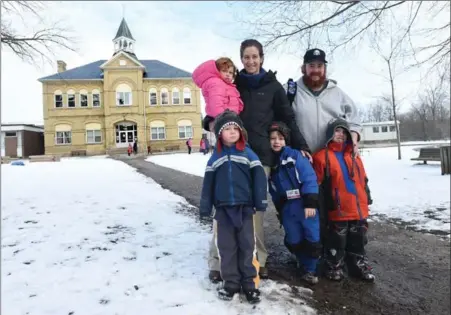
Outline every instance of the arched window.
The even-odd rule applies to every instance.
[[[191,92],[189,88],[184,88],[183,91],[183,104],[191,104]]]
[[[87,91],[83,89],[84,90],[80,90],[79,95],[79,103],[81,107],[87,107],[88,105],[88,95]]]
[[[86,143],[89,144],[97,144],[102,143],[102,135],[101,124],[99,123],[89,123],[85,125],[86,133]]]
[[[157,105],[157,90],[155,88],[151,88],[149,91],[149,103],[152,107],[153,106]]]
[[[63,96],[61,91],[59,90],[58,90],[54,92],[54,104],[55,108],[62,108],[63,106]]]
[[[175,105],[180,105],[180,92],[178,88],[173,88],[172,91],[172,104]]]
[[[101,99],[100,95],[100,91],[96,89],[92,90],[92,107],[100,107],[101,102],[100,104]]]
[[[128,106],[132,105],[132,91],[129,85],[125,84],[119,84],[116,88],[116,105],[119,106]]]
[[[55,144],[58,145],[70,145],[72,136],[71,133],[71,126],[67,124],[59,124],[55,126]]]
[[[164,88],[162,88],[160,94],[161,104],[164,105],[168,105],[169,103],[169,94],[168,89]]]
[[[69,108],[72,108],[76,106],[75,97],[75,91],[71,89],[67,91],[67,95],[68,105]]]
[[[151,140],[165,140],[166,138],[165,128],[165,124],[163,121],[155,120],[157,121],[152,121],[150,124]]]
[[[193,133],[192,122],[189,120],[181,120],[177,122],[178,128],[179,139],[188,139],[193,137]]]

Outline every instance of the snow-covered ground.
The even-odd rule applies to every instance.
[[[103,157],[63,159],[60,163],[33,163],[22,166],[1,165],[2,219],[1,232],[2,254],[2,297],[1,314],[14,315],[24,314],[35,315],[70,314],[74,315],[175,314],[203,315],[208,314],[313,314],[314,310],[301,302],[310,300],[311,291],[303,288],[292,289],[268,280],[262,282],[263,301],[254,308],[246,302],[241,303],[238,298],[231,302],[219,301],[216,295],[216,287],[207,280],[207,251],[211,233],[209,229],[198,224],[186,210],[190,207],[184,199],[170,192],[123,163]]]
[[[427,165],[423,165],[421,161],[410,161],[411,157],[418,157],[419,152],[415,151],[416,146],[402,146],[402,160],[397,161],[397,147],[363,149],[362,156],[370,182],[370,186],[374,203],[371,207],[372,219],[386,219],[413,229],[428,231],[434,233],[450,235],[450,176],[441,176],[440,163],[431,162]],[[205,166],[209,157],[199,153],[189,154],[179,154],[159,156],[151,156],[146,160],[160,165],[199,176],[204,176]],[[425,143],[417,142],[418,145],[431,144],[431,142]]]

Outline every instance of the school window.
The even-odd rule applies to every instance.
[[[58,145],[71,144],[71,131],[63,131],[59,132],[56,132],[56,144]]]
[[[69,90],[67,93],[68,103],[68,107],[72,108],[76,106],[75,97],[75,92],[73,90]]]
[[[381,129],[382,132],[384,133],[388,132],[388,127],[386,126],[382,126]]]
[[[92,93],[92,107],[100,107],[100,92],[97,90],[93,90]]]
[[[179,89],[175,88],[173,88],[172,93],[172,104],[175,105],[180,105],[180,94]]]
[[[379,133],[379,127],[377,126],[378,127],[373,127],[373,133]]]
[[[192,138],[192,126],[180,126],[178,127],[179,133],[179,139],[185,139]]]
[[[150,88],[149,97],[149,102],[151,106],[157,105],[157,93],[156,89],[152,88],[151,90]]]
[[[183,104],[191,104],[191,92],[189,88],[184,88],[183,91]]]
[[[100,143],[102,142],[102,134],[101,130],[87,130],[86,133],[86,137],[87,141],[85,141],[89,144],[93,144]]]
[[[117,92],[117,105],[122,106],[127,106],[131,105],[131,92]]]
[[[80,93],[80,106],[83,107],[87,107],[88,105],[88,98],[87,91],[83,90],[81,90]]]
[[[161,91],[161,104],[164,105],[168,105],[169,103],[169,93],[167,89],[165,88],[164,87]]]
[[[17,133],[15,132],[5,132],[5,137],[16,137],[17,135]]]
[[[54,103],[56,108],[60,108],[63,107],[63,96],[61,91],[56,91],[54,95]]]
[[[130,87],[126,84],[119,84],[116,89],[116,105],[119,106],[128,106],[132,105],[132,91]]]
[[[165,138],[165,127],[151,127],[151,140],[164,140]]]
[[[396,130],[395,126],[389,126],[389,131],[391,132],[395,132]]]

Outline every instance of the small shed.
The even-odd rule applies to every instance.
[[[44,128],[45,127],[31,124],[1,124],[1,135],[0,139],[1,145],[1,157],[24,158],[33,155],[40,155],[44,154]]]
[[[368,144],[375,143],[396,142],[397,138],[396,131],[395,121],[385,121],[381,122],[372,122],[362,123],[363,130],[361,136],[361,142]],[[398,126],[400,124],[398,120]]]

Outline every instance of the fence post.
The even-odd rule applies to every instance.
[[[441,174],[444,175],[451,174],[451,146],[443,146],[441,147],[440,148],[441,168]]]

